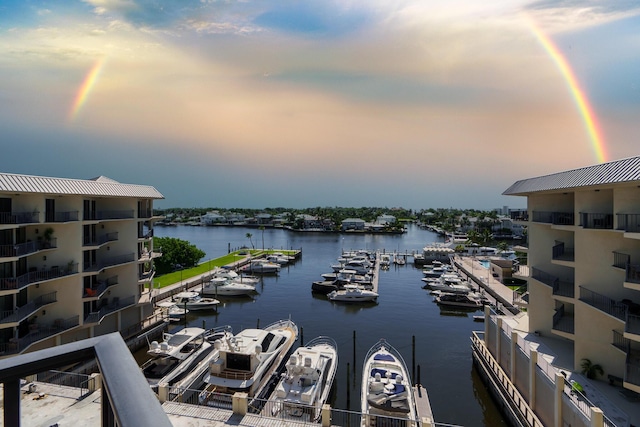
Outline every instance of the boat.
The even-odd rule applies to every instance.
[[[164,333],[162,342],[152,341],[149,345],[147,353],[151,358],[141,366],[141,370],[152,388],[156,389],[159,384],[172,385],[182,377],[190,372],[198,362],[208,355],[213,349],[211,343],[205,339],[205,329],[194,327],[188,327],[172,334]]]
[[[178,320],[185,317],[189,310],[183,307],[179,307],[175,302],[168,301],[164,301],[156,304],[158,308],[159,306],[167,316],[168,316],[170,320]]]
[[[327,298],[332,301],[354,303],[369,302],[373,302],[377,300],[379,294],[371,290],[368,290],[356,284],[346,284],[342,289],[333,291],[327,294]]]
[[[281,320],[261,329],[245,329],[239,333],[223,340],[219,340],[214,343],[216,354],[210,361],[203,379],[205,386],[199,395],[200,404],[215,405],[212,393],[232,394],[236,392],[245,392],[250,397],[261,397],[269,381],[290,351],[298,335],[298,329],[296,324],[290,320]]]
[[[406,263],[406,261],[404,257],[400,255],[395,255],[394,258],[394,264],[399,265],[405,265]]]
[[[243,268],[243,270],[258,274],[277,274],[281,268],[280,264],[269,262],[263,259],[255,259],[250,261],[250,263]]]
[[[417,410],[415,404],[407,366],[399,352],[382,338],[369,351],[365,357],[363,368],[361,396],[362,427],[376,426],[378,421],[385,424],[394,422],[388,425],[404,425],[388,418],[382,418],[378,420],[376,416],[387,417],[406,420],[406,425],[415,425],[417,421]]]
[[[439,305],[460,307],[469,308],[481,308],[483,304],[482,300],[474,295],[457,293],[442,293],[434,298]]]
[[[252,285],[257,285],[261,280],[257,277],[244,274],[239,274],[235,271],[231,269],[216,269],[213,273],[212,278],[224,278],[229,279],[236,282],[244,283]]]
[[[342,290],[346,284],[356,284],[366,289],[371,289],[373,285],[371,275],[363,275],[357,274],[355,270],[349,270],[343,269],[336,273],[326,273],[321,276],[327,280],[312,282],[312,291],[320,293],[327,294],[335,290]]]
[[[198,292],[188,291],[184,291],[176,294],[172,297],[174,303],[179,307],[183,307],[189,310],[210,310],[215,309],[220,302],[219,300],[212,298],[203,298]]]
[[[321,336],[312,340],[304,346],[298,347],[291,356],[285,366],[286,371],[282,373],[274,391],[269,398],[272,408],[270,415],[314,423],[320,419],[322,407],[327,400],[336,374],[338,363],[337,343],[332,338]]]
[[[220,277],[214,277],[202,288],[201,293],[204,296],[243,296],[252,294],[256,292],[256,288],[254,284],[243,283]]]
[[[379,266],[380,264],[380,268],[385,269],[389,268],[391,264],[391,258],[389,254],[382,254],[384,255],[381,255]]]

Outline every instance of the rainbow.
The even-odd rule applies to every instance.
[[[80,110],[86,101],[99,76],[101,70],[105,62],[104,58],[100,58],[95,63],[87,74],[78,90],[69,114],[69,121],[73,121],[77,116]]]
[[[537,26],[533,20],[527,18],[529,25],[537,39],[541,43],[545,50],[551,57],[559,69],[569,88],[584,123],[592,145],[596,158],[599,163],[603,163],[607,161],[602,134],[596,121],[596,117],[592,108],[588,102],[587,98],[580,86],[578,81],[572,69],[560,50],[546,34]]]

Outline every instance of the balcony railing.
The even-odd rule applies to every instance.
[[[595,308],[619,319],[625,321],[627,317],[628,309],[628,305],[621,302],[617,302],[609,297],[605,296],[579,285],[580,293],[580,300]]]
[[[640,232],[640,214],[616,214],[617,218],[617,230],[622,230],[626,232]]]
[[[97,262],[87,262],[83,264],[83,271],[98,271],[108,267],[135,261],[134,253],[129,253],[131,254],[120,255],[108,258],[104,258]]]
[[[94,312],[91,312],[85,317],[84,322],[86,324],[95,323],[99,323],[106,315],[135,304],[135,296],[131,296],[121,300],[117,297],[114,297],[110,303],[105,300],[101,308]]]
[[[580,225],[584,228],[589,229],[613,229],[613,215],[606,213],[585,213],[581,212],[580,215],[581,221]]]
[[[616,347],[628,354],[630,350],[631,340],[626,338],[624,338],[623,332],[618,331],[613,329],[612,334],[613,332],[613,337],[612,344]]]
[[[574,334],[574,317],[565,315],[564,304],[556,310],[556,312],[553,317],[553,329],[563,332]]]
[[[532,216],[534,222],[547,223],[557,225],[574,225],[575,221],[573,212],[553,212],[537,211],[533,211]]]
[[[102,296],[106,290],[110,287],[118,284],[118,276],[116,275],[108,278],[104,280],[97,281],[97,286],[90,288],[84,288],[83,293],[83,298],[91,298],[95,297],[98,298]]]
[[[92,240],[86,235],[83,244],[85,246],[99,246],[108,242],[117,241],[119,238],[118,232],[110,232],[112,233],[107,233],[98,237],[98,238]]]
[[[138,218],[151,218],[152,216],[152,209],[140,209],[138,212]]]
[[[0,224],[17,224],[38,223],[40,213],[36,211],[37,212],[13,212],[15,213],[7,212],[0,212]]]
[[[625,332],[630,333],[636,335],[640,335],[640,316],[638,315],[632,314],[628,314],[626,319],[625,328]]]
[[[613,250],[614,259],[613,263],[613,267],[624,269],[626,270],[631,258],[629,254],[622,253],[614,251]]]
[[[575,260],[575,255],[574,248],[565,248],[564,242],[558,242],[552,249],[552,259],[556,260],[573,261]]]
[[[148,239],[154,236],[154,230],[152,229],[148,231],[147,232],[147,233],[142,232],[142,231],[138,233],[138,238],[143,239]]]
[[[8,343],[0,343],[0,353],[11,354],[19,353],[24,350],[30,345],[36,342],[77,326],[79,325],[79,316],[76,315],[67,319],[56,319],[53,323],[47,324],[38,324],[38,330],[33,330],[23,337],[18,339],[10,339]]]
[[[626,269],[626,273],[625,280],[626,282],[635,283],[640,283],[640,264],[627,264]]]
[[[627,357],[625,376],[624,381],[636,385],[640,385],[640,365],[635,364],[630,362],[630,358]]]
[[[56,294],[58,293],[56,291],[39,296],[26,304],[14,310],[10,310],[0,311],[0,323],[18,323],[25,319],[45,305],[53,303],[57,301]]]
[[[528,211],[526,210],[514,210],[510,211],[510,218],[515,221],[528,221],[529,219]]]
[[[50,268],[36,271],[32,271],[14,278],[0,278],[0,290],[19,290],[31,284],[61,277],[73,274],[78,273],[78,264],[70,263],[64,266],[53,266]]]
[[[99,220],[122,219],[129,219],[134,218],[134,210],[113,210],[111,211],[85,211],[83,215],[83,220]]]
[[[67,212],[54,212],[53,218],[45,218],[47,222],[70,222],[79,220],[79,211],[69,211]]]

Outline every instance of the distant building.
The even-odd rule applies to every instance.
[[[217,211],[211,211],[206,213],[206,214],[201,216],[200,220],[203,225],[223,224],[228,222],[227,218],[223,215],[222,215]]]
[[[68,179],[0,173],[0,339],[0,354],[6,355],[32,351],[113,332],[137,328],[153,311],[149,289],[154,276],[153,260],[161,255],[153,246],[153,223],[163,218],[153,215],[153,200],[165,198],[152,186],[119,183],[103,176],[90,180]]]
[[[365,229],[365,221],[361,219],[357,218],[345,218],[341,223],[341,229],[344,231],[351,230],[355,230],[360,231]]]
[[[380,225],[395,224],[397,220],[395,216],[386,214],[381,215],[376,218],[376,223]]]

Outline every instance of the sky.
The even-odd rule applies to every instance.
[[[525,207],[525,199],[501,195],[514,181],[639,155],[640,119],[640,3],[636,0],[495,0],[487,3],[474,0],[83,0],[5,0],[0,3],[0,172],[85,179],[102,175],[124,183],[152,185],[165,196],[155,207],[300,208],[321,206],[490,209],[504,206]]]

